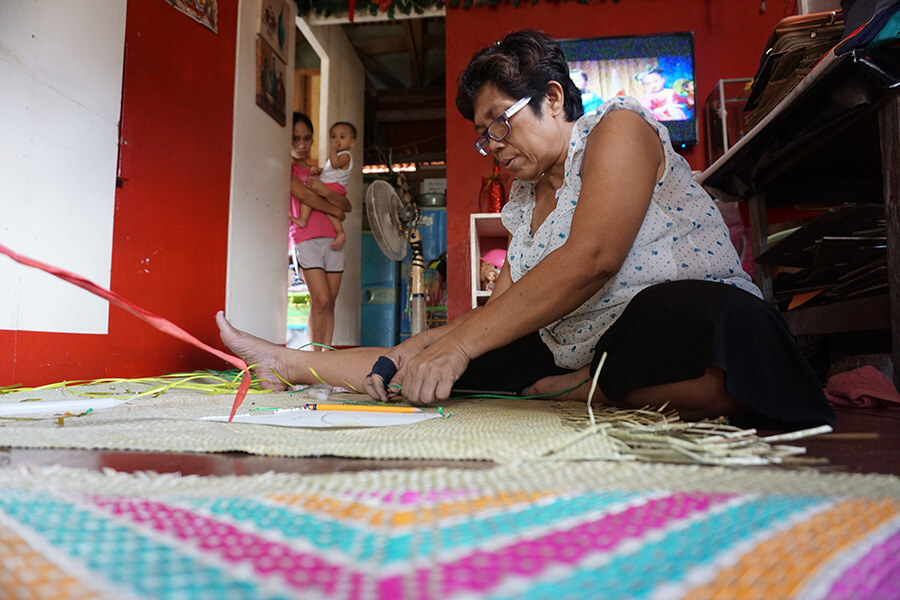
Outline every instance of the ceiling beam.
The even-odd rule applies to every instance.
[[[426,121],[445,120],[447,111],[443,108],[416,108],[414,109],[390,110],[376,110],[376,118],[379,123],[390,123],[420,121]]]
[[[440,72],[433,76],[429,81],[425,82],[426,90],[434,87],[439,87],[443,93],[445,85],[446,74],[446,70],[444,67]]]
[[[441,18],[446,16],[446,10],[443,6],[439,7],[424,7],[421,14],[413,12],[405,14],[400,11],[394,11],[393,16],[389,18],[386,12],[379,12],[374,15],[368,12],[356,11],[354,17],[354,24],[371,23],[389,23],[393,21],[414,20],[429,18]],[[350,23],[348,13],[334,14],[326,17],[317,15],[311,13],[305,16],[297,16],[297,20],[304,20],[311,26],[346,24]]]
[[[365,68],[369,72],[378,79],[392,88],[401,88],[405,87],[393,74],[389,69],[376,59],[362,53],[359,57]]]
[[[377,88],[375,87],[375,83],[371,75],[366,71],[365,78],[365,89],[368,96],[372,98],[377,98]]]
[[[359,52],[370,55],[375,55],[397,53],[404,53],[408,51],[408,45],[407,38],[403,36],[397,36],[393,37],[350,40],[351,45]],[[443,49],[445,44],[445,36],[442,34],[428,34],[422,36],[422,50]]]
[[[428,103],[437,103],[444,104],[445,100],[445,91],[443,87],[432,87],[412,88],[401,87],[397,88],[380,89],[376,91],[376,100],[379,105],[387,105],[395,103],[419,104]]]
[[[397,150],[391,149],[390,158],[395,163],[405,163],[446,162],[446,152],[413,153],[407,154],[399,153]],[[387,156],[384,149],[370,150],[371,158],[375,164],[386,162]]]
[[[408,47],[410,67],[410,87],[422,87],[422,20],[408,20],[403,22]]]

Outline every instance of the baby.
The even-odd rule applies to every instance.
[[[322,195],[324,194],[315,188],[319,185],[323,185],[342,196],[346,196],[346,187],[353,164],[350,150],[356,142],[357,131],[353,125],[347,122],[335,122],[330,129],[330,152],[324,168],[312,168],[309,173],[313,176],[318,176],[317,180],[310,177],[309,186],[312,191]],[[330,246],[335,250],[339,250],[347,239],[340,220],[328,214],[328,218],[334,228],[336,235]],[[297,221],[300,227],[305,227],[312,209],[301,202],[299,217]]]

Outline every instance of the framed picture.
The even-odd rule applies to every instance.
[[[266,40],[282,61],[287,62],[288,28],[292,26],[292,12],[287,0],[261,0],[260,13],[258,28],[258,35]]]
[[[274,51],[264,39],[257,37],[257,59],[256,100],[258,105],[282,126],[286,124],[286,65],[278,57]]]
[[[217,4],[218,0],[165,0],[172,6],[208,28],[215,33],[217,33],[218,8]]]

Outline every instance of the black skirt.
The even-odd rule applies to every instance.
[[[602,336],[596,346],[590,373],[596,370],[601,355],[607,351],[607,358],[598,380],[598,387],[611,402],[618,404],[632,390],[702,377],[709,366],[723,370],[726,390],[741,406],[741,413],[731,418],[737,425],[773,428],[793,428],[835,423],[835,417],[823,393],[822,385],[797,347],[782,317],[775,307],[753,295],[731,285],[704,281],[682,280],[649,287],[633,297],[620,317]],[[518,393],[541,378],[571,372],[555,365],[552,354],[536,332],[475,359],[454,387],[454,394],[472,391],[503,393]]]

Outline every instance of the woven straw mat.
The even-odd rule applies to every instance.
[[[120,406],[65,419],[62,427],[56,417],[31,420],[0,418],[0,447],[93,449],[188,452],[223,452],[238,451],[260,455],[296,457],[329,456],[386,459],[488,460],[507,462],[539,457],[572,439],[588,420],[584,403],[531,400],[479,399],[451,402],[443,406],[450,417],[393,427],[312,429],[198,421],[201,417],[229,415],[234,395],[210,395],[196,391],[173,389],[155,398],[138,398]],[[251,408],[294,408],[317,401],[305,392],[248,394],[237,414],[259,414]],[[607,438],[592,436],[558,453],[563,458],[608,458],[616,455]],[[61,388],[0,394],[1,404],[39,399],[45,401],[85,399],[67,390]],[[79,387],[80,392],[120,392],[124,398],[142,389],[140,385],[120,383]],[[334,393],[327,402],[374,403],[368,396],[349,393]]]

